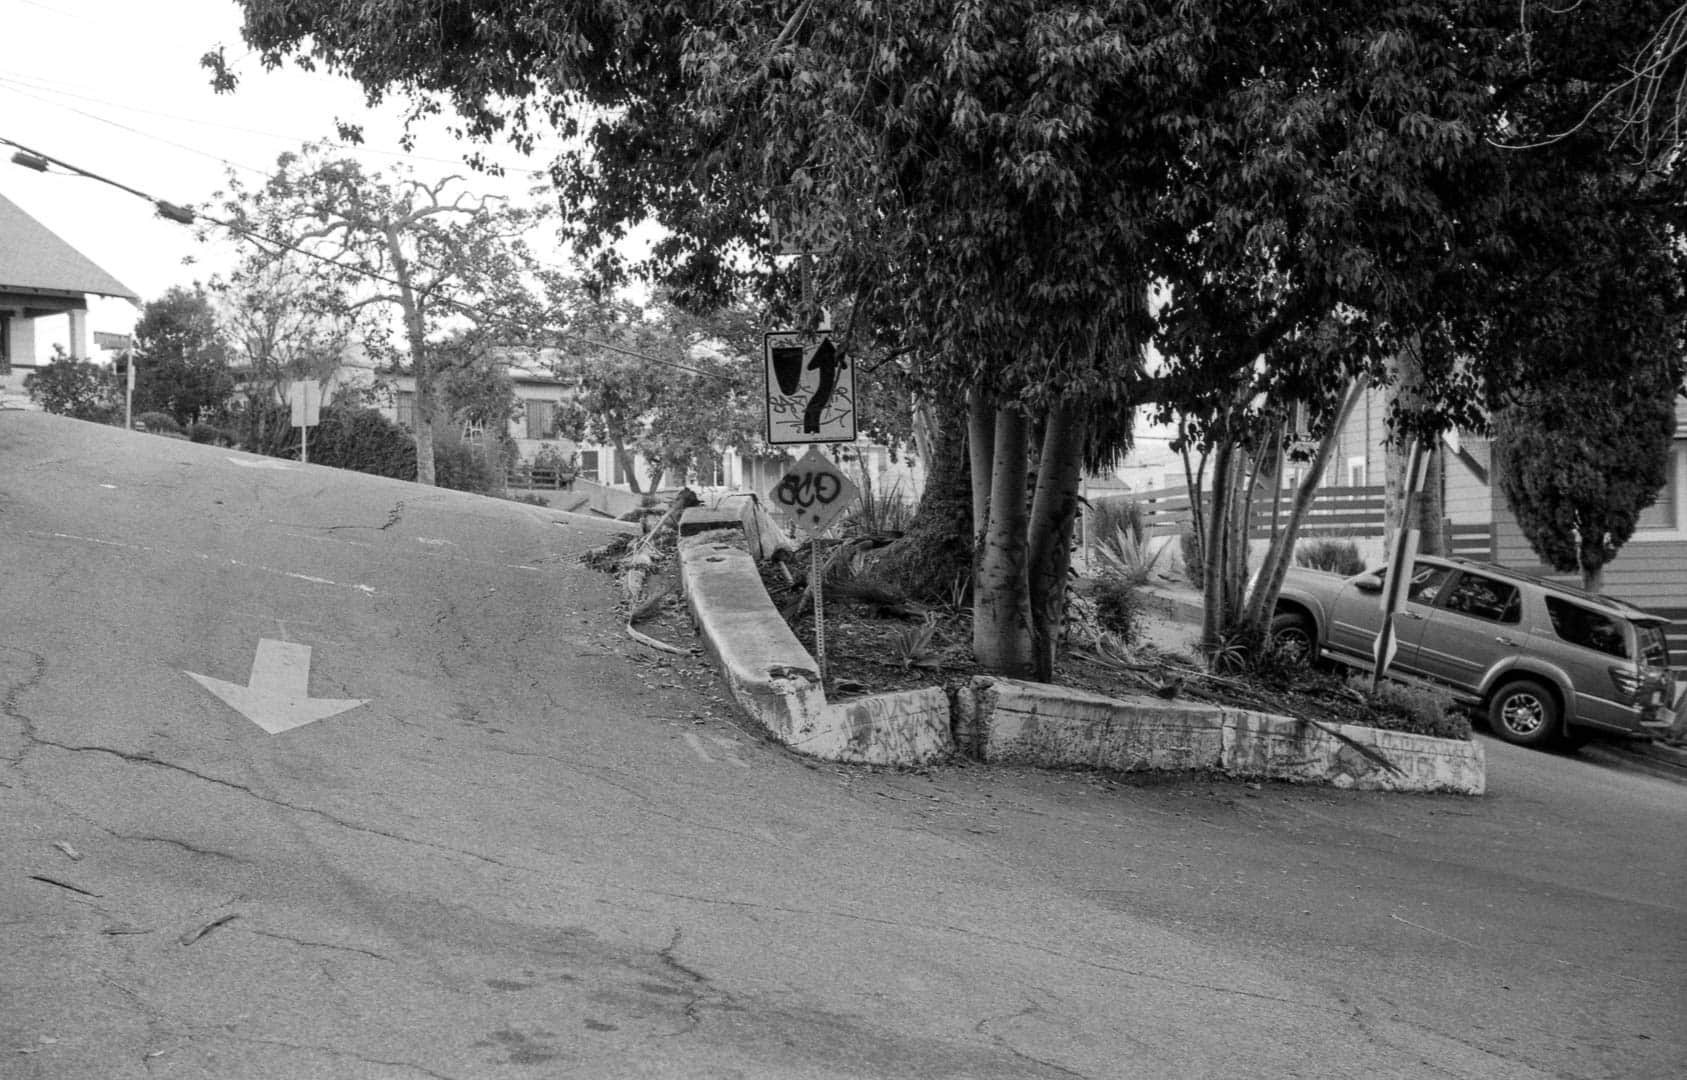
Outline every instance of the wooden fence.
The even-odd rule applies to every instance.
[[[1297,535],[1301,538],[1382,538],[1385,534],[1385,490],[1382,486],[1319,488]],[[1192,519],[1187,488],[1177,487],[1124,495],[1107,496],[1095,501],[1101,505],[1134,502],[1141,508],[1145,530],[1151,538],[1173,534],[1189,526]],[[1448,524],[1445,547],[1452,555],[1482,561],[1493,561],[1493,530],[1490,523]],[[1286,489],[1274,503],[1272,491],[1256,493],[1248,533],[1250,540],[1265,540],[1286,523],[1293,500]]]
[[[1384,533],[1384,488],[1380,487],[1320,488],[1298,534],[1303,537],[1381,537]],[[1179,487],[1144,492],[1128,496],[1113,496],[1100,501],[1109,503],[1134,502],[1142,509],[1144,527],[1152,536],[1179,531],[1192,521],[1187,488]],[[1249,539],[1266,539],[1287,521],[1292,499],[1289,491],[1285,491],[1274,506],[1271,492],[1257,493],[1249,525]]]
[[[556,490],[571,490],[575,476],[571,473],[565,476],[556,469],[521,464],[510,469],[507,475],[507,486],[513,488]]]

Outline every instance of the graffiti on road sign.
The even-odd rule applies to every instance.
[[[853,367],[846,354],[828,334],[808,335],[793,331],[775,331],[765,335],[768,434],[770,443],[781,444],[855,441],[856,431]]]

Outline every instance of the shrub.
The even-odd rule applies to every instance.
[[[181,427],[175,418],[166,413],[153,411],[148,411],[133,418],[137,428],[143,429],[149,433],[177,435],[183,434]]]
[[[1370,686],[1370,675],[1354,675],[1348,681],[1348,686],[1365,697],[1375,713],[1373,726],[1387,730],[1404,731],[1441,738],[1467,740],[1471,739],[1471,725],[1468,716],[1458,709],[1450,692],[1439,688],[1420,684],[1408,684],[1385,680],[1373,691]]]
[[[189,426],[187,433],[190,440],[196,443],[229,446],[233,445],[234,437],[230,432],[211,424],[197,422]]]
[[[1090,504],[1089,527],[1093,536],[1102,544],[1110,543],[1116,536],[1126,536],[1139,547],[1147,537],[1143,512],[1139,503],[1134,500],[1115,497],[1097,500]]]
[[[434,448],[435,482],[438,487],[474,493],[486,494],[501,488],[503,483],[500,466],[491,459],[492,455],[452,434],[441,433],[435,436]]]
[[[1315,539],[1296,546],[1295,565],[1333,572],[1345,576],[1357,575],[1365,571],[1365,563],[1359,552],[1355,541],[1348,539]]]
[[[1204,585],[1202,570],[1203,560],[1200,537],[1192,527],[1185,527],[1180,531],[1179,538],[1180,552],[1183,562],[1184,574],[1189,583],[1197,590],[1201,590]]]
[[[1167,544],[1150,553],[1147,542],[1140,535],[1120,526],[1111,535],[1103,536],[1093,551],[1101,577],[1118,578],[1133,586],[1147,585],[1159,560],[1169,548]]]
[[[414,481],[416,477],[415,442],[409,432],[375,409],[363,407],[336,405],[322,408],[321,423],[309,432],[308,453],[311,463],[332,466],[395,479]],[[288,428],[293,455],[297,455],[298,429]]]
[[[842,514],[840,532],[846,537],[869,536],[902,536],[907,533],[913,521],[915,506],[903,498],[899,482],[888,492],[879,492],[875,486],[866,483],[859,485],[860,497]]]
[[[1097,579],[1091,595],[1095,608],[1096,621],[1104,629],[1118,637],[1123,644],[1132,644],[1136,641],[1142,601],[1136,585],[1121,577],[1113,575],[1104,575]]]

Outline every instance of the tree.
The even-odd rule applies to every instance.
[[[747,449],[762,418],[754,411],[757,368],[750,358],[759,354],[758,336],[749,312],[732,308],[703,318],[688,314],[659,299],[648,310],[626,302],[591,302],[575,282],[558,283],[559,300],[568,311],[567,325],[574,335],[563,339],[557,363],[557,376],[576,382],[578,393],[558,411],[558,431],[577,440],[587,439],[611,446],[634,493],[653,491],[671,474],[682,482],[689,475],[706,471],[725,449]],[[641,479],[635,467],[636,457],[643,457],[651,471]]]
[[[1537,378],[1491,329],[1490,311],[1511,295],[1530,295],[1552,209],[1565,210],[1570,179],[1611,175],[1576,144],[1551,160],[1507,166],[1489,141],[1502,124],[1544,124],[1609,83],[1623,63],[1622,36],[1583,21],[1543,42],[1518,41],[1510,4],[1391,1],[1238,5],[1218,1],[1085,6],[1037,0],[959,6],[929,0],[884,7],[829,0],[773,5],[556,4],[546,19],[502,19],[493,0],[462,0],[441,23],[393,0],[348,7],[319,0],[246,0],[246,37],[276,63],[295,49],[338,65],[372,90],[443,96],[481,137],[557,120],[582,146],[552,169],[584,243],[611,241],[648,214],[669,231],[642,269],[662,276],[681,305],[706,305],[732,293],[749,269],[773,307],[812,327],[821,304],[846,303],[874,313],[872,324],[901,327],[938,397],[968,401],[975,526],[982,541],[974,592],[974,651],[988,668],[1047,678],[1058,639],[1079,473],[1123,449],[1135,407],[1154,398],[1227,418],[1210,433],[1230,443],[1215,525],[1235,523],[1233,491],[1260,473],[1238,456],[1264,444],[1256,400],[1283,402],[1291,389],[1324,401],[1411,342],[1424,397],[1400,416],[1399,431],[1428,433],[1475,416],[1496,375]],[[1157,381],[1141,374],[1143,348],[1157,323],[1180,369]],[[771,253],[776,249],[817,253],[813,277],[801,278]],[[1176,306],[1154,313],[1146,298],[1152,283],[1170,281]],[[611,253],[596,264],[610,281],[628,270]],[[1659,195],[1655,185],[1613,205],[1625,211]]]
[[[1603,568],[1632,536],[1640,512],[1655,502],[1668,479],[1675,427],[1674,390],[1676,383],[1665,368],[1659,367],[1621,382],[1571,382],[1518,395],[1516,402],[1496,417],[1494,446],[1501,491],[1535,552],[1558,572],[1580,574],[1585,589],[1600,592]]]
[[[24,387],[30,398],[48,412],[83,420],[109,422],[121,414],[121,391],[114,382],[109,371],[88,361],[70,357],[61,346],[55,344],[53,357],[49,363],[25,376]]]
[[[287,386],[298,381],[326,382],[339,368],[358,326],[344,308],[333,282],[316,272],[302,256],[262,249],[248,252],[226,279],[213,281],[219,315],[230,343],[234,363],[241,369],[241,387],[247,399],[246,414],[251,445],[266,445],[269,435],[265,428],[275,411],[260,406],[282,400]]]
[[[532,332],[525,318],[534,310],[527,289],[533,264],[524,239],[539,216],[501,200],[470,194],[457,176],[426,182],[401,169],[392,176],[366,172],[355,160],[330,158],[322,146],[307,146],[302,153],[280,155],[276,171],[260,189],[247,190],[232,176],[222,209],[257,266],[301,253],[310,259],[320,280],[316,294],[342,319],[375,309],[393,315],[398,325],[390,351],[416,380],[417,479],[424,484],[434,483],[433,426],[438,410],[432,347],[451,326],[465,324],[506,328],[513,337]]]
[[[229,348],[211,298],[204,287],[196,283],[192,288],[172,287],[164,296],[146,304],[134,331],[132,362],[137,363],[133,410],[137,414],[153,411],[166,413],[184,427],[200,421],[223,408],[234,389],[234,380],[228,366]]]

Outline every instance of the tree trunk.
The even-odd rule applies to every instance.
[[[636,472],[634,457],[626,447],[623,437],[616,433],[612,438],[612,444],[616,459],[621,464],[630,492],[643,496],[644,492]]]
[[[385,237],[399,287],[400,300],[413,375],[416,384],[415,423],[417,482],[431,486],[436,484],[433,426],[436,411],[431,366],[427,351],[424,314],[422,304],[413,287],[409,263],[396,230],[388,227]]]
[[[933,407],[928,410],[929,447],[923,492],[906,536],[885,547],[873,562],[873,574],[893,590],[916,599],[940,603],[962,603],[970,587],[976,546],[966,410],[958,405],[949,408]]]
[[[974,656],[986,670],[1014,677],[1029,677],[1035,672],[1027,565],[1027,529],[1029,514],[1026,503],[1027,457],[1027,417],[1014,409],[997,409],[995,415],[989,511],[975,585],[973,635]]]
[[[1053,680],[1055,660],[1063,637],[1065,595],[1071,560],[1073,526],[1079,511],[1079,493],[1086,425],[1080,410],[1070,402],[1054,406],[1046,420],[1039,461],[1036,489],[1028,525],[1028,579],[1035,651],[1035,679],[1046,682]]]
[[[995,453],[995,419],[993,407],[981,392],[975,390],[968,395],[966,417],[971,478],[972,517],[975,551],[982,548],[982,533],[988,521]]]
[[[1287,521],[1266,552],[1242,621],[1244,632],[1263,638],[1269,628],[1269,622],[1288,567],[1291,563],[1300,526],[1311,507],[1318,487],[1346,422],[1369,383],[1368,376],[1360,375],[1351,386],[1297,488]]]
[[[1216,646],[1221,640],[1229,619],[1225,606],[1224,570],[1226,541],[1230,533],[1232,464],[1235,447],[1227,435],[1218,441],[1213,458],[1213,488],[1210,507],[1205,516],[1205,526],[1200,545],[1203,558],[1201,573],[1203,600],[1202,644],[1211,647]],[[1191,492],[1192,505],[1199,497],[1199,493]]]

